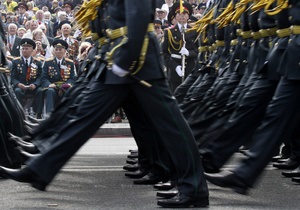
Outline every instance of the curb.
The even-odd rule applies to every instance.
[[[131,137],[132,135],[129,123],[105,123],[107,124],[103,124],[98,130],[95,135],[98,137],[111,137],[122,136],[126,136]]]

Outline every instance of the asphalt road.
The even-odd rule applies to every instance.
[[[0,180],[0,209],[28,209],[32,210],[45,209],[131,209],[157,209],[155,192],[152,186],[139,186],[133,185],[132,180],[125,177],[122,167],[124,165],[129,149],[135,149],[136,146],[132,138],[93,138],[74,156],[48,188],[46,192],[41,192],[34,189],[28,185],[8,180]],[[281,171],[269,166],[255,188],[251,190],[249,195],[245,196],[237,194],[228,189],[222,189],[209,183],[210,197],[210,205],[208,209],[296,209],[300,209],[300,186],[291,182],[291,180],[286,178],[282,178]],[[234,168],[238,160],[242,155],[237,153],[234,158],[224,167],[227,169]]]

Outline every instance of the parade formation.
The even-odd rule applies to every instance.
[[[132,151],[127,161],[125,176],[132,178],[135,185],[153,185],[157,190],[157,205],[168,208],[209,207],[209,189],[206,181],[221,187],[229,188],[240,194],[247,194],[254,187],[265,168],[272,161],[275,168],[290,170],[281,172],[283,176],[291,178],[293,182],[300,183],[300,147],[297,131],[300,97],[300,59],[299,55],[300,13],[300,2],[296,0],[206,0],[202,1],[108,0],[85,0],[81,2],[60,2],[64,10],[58,11],[55,0],[50,5],[40,4],[40,9],[46,7],[56,13],[57,22],[43,18],[38,9],[33,19],[28,16],[28,3],[16,2],[19,18],[19,24],[7,20],[1,25],[0,88],[1,135],[0,148],[0,176],[3,181],[9,179],[30,184],[35,189],[45,191],[62,168],[110,117],[121,114],[127,117],[138,151]],[[245,155],[235,168],[229,171],[223,169],[224,165],[237,151]],[[22,25],[29,27],[21,38],[16,35]],[[6,0],[7,11],[12,4],[12,0]],[[120,122],[116,117],[113,122]]]

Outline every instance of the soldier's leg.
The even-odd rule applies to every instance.
[[[61,168],[76,152],[99,128],[121,104],[124,100],[129,91],[126,85],[106,85],[101,81],[95,81],[89,90],[84,92],[85,97],[81,101],[80,105],[76,108],[75,112],[71,113],[72,118],[64,128],[58,135],[53,137],[54,139],[49,141],[45,140],[44,146],[47,148],[38,157],[33,159],[28,162],[27,166],[37,174],[46,183],[50,183],[51,181]]]
[[[142,87],[135,84],[131,85],[131,89],[147,118],[153,125],[161,139],[165,150],[169,153],[172,162],[176,170],[178,177],[179,192],[191,197],[208,197],[208,190],[204,175],[200,156],[196,146],[195,140],[187,123],[184,119],[179,109],[176,101],[172,96],[164,80],[155,80],[153,81],[147,81],[152,84],[152,88]]]
[[[206,152],[205,151],[209,164],[213,166],[218,169],[230,158],[232,154],[237,151],[239,147],[252,137],[253,133],[258,126],[262,119],[264,115],[267,106],[270,101],[271,100],[277,85],[277,81],[270,81],[267,79],[258,79],[253,85],[247,93],[245,94],[243,99],[236,109],[225,124],[223,129],[219,131],[218,138],[212,141]]]
[[[234,174],[249,186],[253,186],[256,180],[262,172],[264,168],[270,161],[275,150],[278,149],[284,139],[293,133],[299,124],[300,114],[299,108],[300,104],[300,82],[296,80],[295,81],[283,79],[282,78],[272,100],[268,106],[266,114],[262,123],[255,133],[253,141],[253,145],[250,149],[248,158],[242,161],[242,163],[234,170]]]

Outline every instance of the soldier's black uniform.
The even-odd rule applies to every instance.
[[[197,150],[194,138],[186,122],[183,118],[177,106],[176,100],[172,97],[164,78],[162,62],[159,53],[159,48],[156,37],[151,26],[155,11],[155,1],[139,0],[134,1],[130,0],[111,0],[106,3],[110,15],[108,36],[110,40],[110,47],[107,58],[108,63],[112,62],[124,69],[136,73],[136,77],[145,80],[151,84],[150,88],[142,86],[129,76],[125,77],[120,77],[114,74],[111,70],[104,68],[101,76],[90,84],[90,89],[83,92],[84,96],[72,114],[72,118],[65,127],[63,131],[56,136],[56,141],[38,157],[29,161],[26,169],[29,173],[36,174],[37,179],[32,179],[28,181],[38,188],[43,190],[49,184],[60,169],[75,153],[99,128],[124,101],[128,97],[134,96],[141,109],[160,137],[163,145],[168,152],[177,171],[179,194],[173,199],[159,201],[159,205],[172,207],[196,205],[203,206],[208,205],[208,192],[202,169],[200,156]],[[150,42],[146,49],[144,64],[142,56],[140,60],[142,46]],[[123,34],[125,30],[121,27],[127,27],[127,33]],[[2,174],[6,171],[2,167]],[[24,169],[19,172],[24,173]],[[142,8],[144,12],[140,13]]]
[[[253,146],[251,147],[247,158],[242,161],[240,165],[234,169],[232,173],[225,175],[208,175],[207,177],[212,183],[237,189],[239,192],[244,193],[248,188],[253,186],[266,165],[269,163],[274,153],[279,147],[284,139],[292,136],[299,123],[300,116],[299,104],[300,106],[300,86],[299,61],[297,55],[299,52],[299,40],[300,10],[300,2],[296,0],[289,0],[288,17],[291,25],[290,32],[287,34],[291,33],[289,43],[281,60],[280,71],[283,75],[278,85],[272,100],[269,104],[264,118],[261,125],[256,131],[253,138]]]

